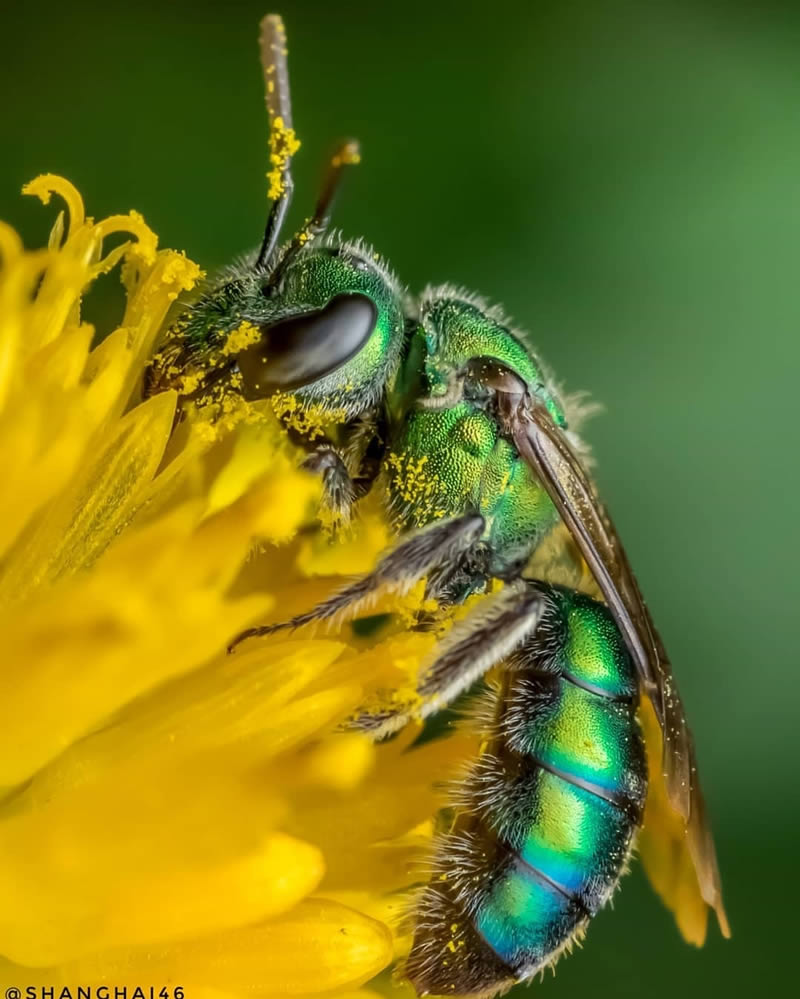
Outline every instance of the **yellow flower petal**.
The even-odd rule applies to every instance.
[[[258,734],[253,737],[253,742],[263,757],[273,756],[301,745],[312,737],[326,731],[333,731],[336,725],[343,722],[355,711],[362,700],[362,689],[357,683],[335,687],[295,700],[273,716]]]
[[[0,972],[13,985],[182,983],[188,999],[330,995],[348,999],[376,999],[361,987],[408,947],[408,936],[398,937],[398,913],[430,849],[434,813],[443,800],[436,782],[475,748],[464,734],[411,748],[418,727],[379,747],[340,727],[366,704],[384,704],[394,689],[406,704],[436,635],[407,631],[424,593],[380,593],[372,608],[388,619],[370,635],[335,621],[324,638],[313,629],[263,636],[226,655],[227,643],[248,624],[281,620],[314,604],[353,573],[370,569],[392,534],[378,498],[366,502],[357,526],[333,545],[319,523],[320,481],[299,469],[302,459],[270,407],[246,404],[212,415],[185,408],[175,425],[175,399],[166,393],[137,405],[145,366],[171,303],[200,278],[199,268],[179,252],[158,250],[156,237],[135,212],[93,222],[72,184],[47,174],[27,188],[46,201],[55,192],[67,202],[44,249],[28,253],[10,231],[0,226],[0,461],[7,473],[0,499],[0,921]],[[119,262],[128,300],[120,325],[91,350],[92,329],[80,319],[86,290]],[[123,230],[132,236],[104,254],[104,237]]]
[[[150,762],[154,768],[176,759],[214,750],[259,736],[279,709],[287,705],[341,654],[343,643],[322,640],[311,643],[290,640],[276,642],[271,656],[259,649],[247,654],[217,657],[208,665],[157,688],[151,695],[139,698],[120,713],[114,723],[77,742],[36,775],[24,792],[16,796],[13,806],[17,812],[33,808],[88,781],[116,771],[134,758],[144,767]]]
[[[240,628],[266,605],[267,597],[228,602],[224,593],[234,570],[245,555],[259,518],[257,506],[225,510],[224,523],[205,522],[193,531],[191,509],[137,533],[108,552],[92,573],[56,586],[46,596],[0,614],[7,663],[26,663],[24,672],[0,668],[0,785],[13,785],[29,776],[74,740],[138,694],[207,660],[223,646],[233,630]],[[28,709],[32,703],[41,706],[33,717]]]
[[[93,562],[132,518],[158,468],[172,427],[176,400],[173,393],[164,393],[137,407],[116,424],[112,431],[96,445],[96,455],[47,513],[47,521],[22,548],[20,554],[10,556],[0,590],[0,601],[18,600],[34,587],[50,583]]]
[[[307,575],[346,575],[370,571],[374,564],[376,552],[385,550],[392,542],[384,516],[376,516],[377,504],[372,497],[364,501],[358,522],[350,527],[350,531],[338,539],[336,545],[331,545],[328,538],[320,534],[304,539],[299,551],[297,561],[299,568]]]
[[[130,832],[143,818],[132,813],[133,806],[142,804],[134,798],[124,803],[109,797],[91,818],[92,823],[103,823],[109,807],[124,806],[132,811],[124,828],[109,828],[99,843],[87,824],[73,830],[60,823],[53,828],[61,837],[57,843],[28,842],[26,849],[36,844],[39,858],[51,861],[23,881],[18,849],[9,855],[18,860],[10,877],[5,866],[4,915],[0,915],[0,927],[7,955],[20,963],[41,966],[68,961],[98,950],[182,939],[243,925],[287,911],[316,888],[324,872],[323,859],[318,848],[280,833],[268,835],[248,852],[233,851],[237,838],[229,846],[231,854],[202,861],[193,845],[186,851],[193,862],[170,851],[168,869],[162,870],[142,863],[153,828],[141,828],[134,839]],[[245,809],[231,797],[205,801],[205,808],[229,804],[242,819],[267,824],[269,807],[263,798],[256,804],[255,794]],[[210,827],[224,841],[226,817],[210,815],[210,822],[199,828],[183,822],[182,835],[207,835]],[[92,846],[99,848],[88,869],[75,862]],[[118,834],[113,855],[103,850],[110,832]],[[73,902],[65,909],[60,900],[71,896]],[[88,833],[88,840],[78,840],[81,832]],[[47,891],[40,889],[44,879],[48,882]],[[97,878],[104,874],[105,889]],[[6,837],[2,845],[15,846]],[[179,796],[172,807],[183,804]]]
[[[4,222],[0,221],[0,262],[7,267],[20,257],[23,251],[23,243],[19,236],[11,226]]]
[[[69,233],[73,232],[83,224],[85,217],[84,205],[80,194],[74,186],[64,178],[53,174],[42,174],[22,187],[23,193],[34,196],[39,197],[43,204],[48,204],[53,193],[57,194],[66,202],[69,212]]]
[[[101,240],[112,233],[123,232],[131,233],[137,237],[137,242],[130,248],[146,263],[153,263],[155,259],[158,240],[154,233],[146,224],[140,213],[133,211],[129,213],[111,216],[103,220],[95,226],[95,233]]]
[[[697,877],[688,847],[685,823],[669,802],[661,767],[662,745],[660,729],[650,701],[644,698],[639,711],[646,740],[649,777],[644,823],[638,839],[638,847],[644,869],[653,887],[664,903],[672,912],[682,935],[687,942],[699,947],[704,945],[707,931],[708,909],[700,893]]]
[[[318,745],[307,758],[303,769],[298,778],[344,791],[353,790],[362,782],[375,763],[375,744],[364,736],[354,733],[343,733],[340,738]]]
[[[399,738],[380,746],[375,767],[351,794],[323,789],[296,789],[293,798],[295,807],[287,825],[294,835],[311,840],[321,847],[326,858],[327,873],[322,886],[327,893],[348,890],[375,891],[394,891],[424,878],[424,862],[430,851],[430,836],[407,835],[445,803],[445,792],[440,782],[453,775],[454,765],[477,753],[477,738],[471,734],[457,733],[447,739],[435,740],[409,751],[408,745],[416,733],[412,727]],[[335,824],[325,819],[331,814],[338,815]]]
[[[63,966],[57,970],[61,980],[116,985],[146,981],[172,981],[188,987],[197,986],[253,996],[317,994],[336,989],[355,989],[386,967],[393,957],[391,934],[383,924],[333,901],[311,898],[277,919],[202,938],[160,947],[111,953]]]

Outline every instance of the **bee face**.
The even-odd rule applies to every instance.
[[[235,392],[250,400],[264,399],[280,390],[348,418],[375,404],[395,371],[402,346],[405,321],[403,293],[396,280],[364,243],[347,243],[333,237],[318,246],[286,247],[271,270],[262,274],[248,261],[231,269],[220,282],[197,301],[168,329],[163,347],[153,360],[146,388],[150,392],[172,387],[195,401],[219,401],[220,393]]]
[[[281,262],[261,291],[270,317],[260,321],[256,315],[250,319],[262,331],[262,342],[237,359],[249,398],[261,398],[275,390],[293,391],[300,400],[314,402],[325,409],[353,415],[374,404],[395,371],[403,341],[404,320],[404,295],[394,276],[380,263],[376,253],[364,244],[331,239],[319,246],[312,246],[292,256],[284,267]]]

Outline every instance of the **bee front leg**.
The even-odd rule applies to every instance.
[[[287,428],[290,440],[309,455],[300,466],[323,478],[323,503],[335,525],[346,525],[350,520],[354,505],[368,493],[381,469],[381,461],[385,447],[380,413],[369,411],[342,428],[338,446],[327,438],[313,440],[294,428]]]
[[[303,463],[301,467],[321,476],[323,484],[323,503],[337,523],[344,524],[349,522],[353,505],[360,496],[355,481],[351,476],[342,456],[332,444],[325,443],[319,446]]]

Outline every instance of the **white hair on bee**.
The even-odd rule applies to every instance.
[[[537,365],[542,374],[543,384],[548,395],[557,401],[563,411],[567,426],[565,432],[567,439],[582,461],[590,469],[595,464],[589,444],[579,436],[586,423],[604,409],[603,404],[593,401],[586,390],[566,391],[531,342],[530,334],[517,326],[501,305],[493,303],[483,296],[460,285],[446,283],[442,285],[427,285],[420,298],[419,315],[423,322],[440,300],[449,299],[471,306],[481,312],[487,319],[500,325],[515,339]],[[457,398],[459,386],[454,382],[445,396],[424,401],[428,408],[439,408],[453,405]]]
[[[527,676],[520,674],[506,696],[505,708],[498,727],[498,736],[507,742],[510,747],[523,754],[530,752],[531,719],[539,712],[547,711],[557,700],[559,679],[557,674],[543,674]],[[552,684],[547,683],[548,678],[552,678]]]
[[[446,884],[452,893],[448,904],[455,903],[467,917],[473,918],[485,900],[490,886],[486,876],[486,843],[480,837],[469,831],[447,833],[439,839],[432,863],[432,881],[429,887],[435,894],[438,877]],[[424,911],[418,914],[423,920],[426,916]]]
[[[423,664],[420,674],[423,678],[421,688],[424,692],[426,683],[438,679],[437,674],[445,672],[448,657],[462,654],[469,659],[469,667],[455,672],[452,680],[442,685],[436,684],[437,703],[450,703],[458,694],[467,689],[492,666],[503,660],[523,642],[535,629],[541,617],[542,609],[536,602],[526,607],[523,599],[527,589],[526,584],[515,583],[505,587],[498,593],[489,595],[464,619],[456,623],[438,645],[435,656]],[[513,611],[515,615],[513,626],[493,629],[489,627]],[[422,708],[422,718],[439,709],[435,703]]]
[[[505,327],[524,344],[523,335],[514,329],[512,321],[501,305],[491,302],[481,294],[460,285],[452,283],[446,283],[437,285],[429,284],[424,288],[419,300],[420,314],[423,319],[438,301],[445,299],[451,299],[471,306],[478,310],[491,320]]]
[[[502,688],[500,680],[488,675],[484,680],[484,685],[471,700],[463,722],[464,727],[474,731],[484,736],[488,736],[494,733],[497,719],[498,701]]]
[[[319,238],[308,242],[301,252],[310,252],[319,248],[337,251],[344,259],[351,263],[365,263],[382,277],[396,296],[405,302],[410,299],[407,287],[401,283],[395,272],[390,268],[381,254],[377,252],[371,244],[363,238],[346,239],[342,231],[337,228],[328,230]]]

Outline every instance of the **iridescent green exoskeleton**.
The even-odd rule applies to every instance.
[[[415,301],[362,242],[348,243],[326,233],[332,197],[343,166],[358,158],[355,144],[344,144],[334,158],[314,215],[298,234],[281,246],[278,240],[292,190],[290,163],[294,148],[282,23],[274,16],[263,21],[262,41],[271,129],[273,203],[260,253],[232,269],[177,319],[149,370],[146,392],[176,388],[183,400],[214,403],[239,396],[252,400],[288,394],[300,409],[313,409],[337,427],[336,440],[299,440],[310,452],[305,464],[323,474],[326,502],[340,517],[348,516],[369,489],[384,489],[399,540],[372,572],[289,622],[251,629],[234,640],[356,611],[382,587],[408,588],[424,578],[427,593],[446,608],[482,591],[487,595],[447,633],[412,699],[354,719],[352,725],[379,738],[445,707],[494,667],[491,699],[480,708],[489,739],[453,798],[454,821],[439,839],[430,882],[420,893],[413,915],[414,939],[404,972],[420,993],[490,995],[531,977],[567,947],[614,891],[642,820],[647,784],[646,753],[637,715],[642,696],[650,701],[663,735],[663,769],[670,805],[683,821],[700,891],[727,935],[715,851],[697,778],[693,745],[670,666],[614,529],[585,471],[584,448],[572,425],[574,408],[503,314],[473,294],[450,287],[432,288]],[[563,583],[542,554],[555,536],[564,554],[593,578],[593,593]]]

